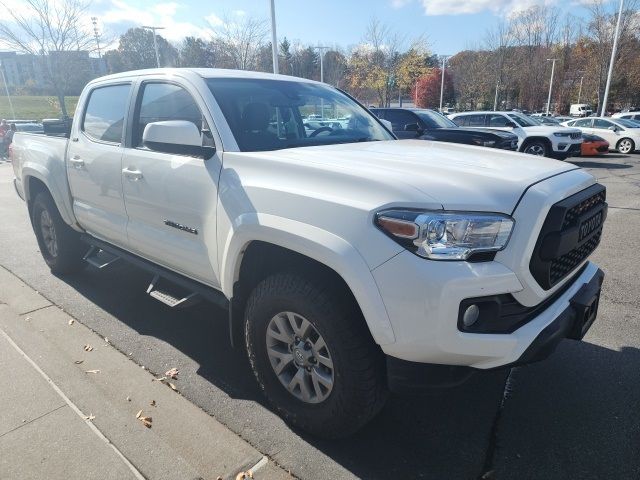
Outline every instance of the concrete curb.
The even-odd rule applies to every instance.
[[[292,477],[219,422],[178,394],[180,377],[162,382],[111,346],[107,339],[102,338],[52,304],[4,268],[0,268],[0,302],[7,304],[0,306],[0,329],[49,381],[84,415],[93,414],[92,427],[109,441],[146,479],[235,479],[239,473],[252,469],[255,479],[283,479]],[[151,428],[147,428],[135,416],[141,410],[153,419]],[[93,347],[91,351],[85,351],[85,344]],[[174,384],[176,392],[168,383]]]

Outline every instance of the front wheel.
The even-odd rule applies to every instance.
[[[547,143],[541,140],[532,140],[525,145],[522,151],[525,153],[537,156],[548,156],[549,150]]]
[[[83,260],[83,256],[87,249],[86,245],[80,240],[79,234],[65,223],[60,214],[51,195],[47,192],[40,192],[35,197],[32,208],[32,223],[42,256],[49,267],[52,273],[59,274],[71,273],[83,269],[86,265]]]
[[[624,138],[620,140],[619,140],[617,144],[616,148],[620,153],[627,154],[631,153],[635,150],[635,146],[634,141],[628,138]]]
[[[345,296],[326,285],[289,273],[281,273],[267,278],[256,287],[248,301],[245,318],[245,336],[250,362],[260,387],[271,404],[288,422],[315,435],[327,438],[343,437],[356,431],[374,417],[383,406],[387,396],[383,355],[373,341],[357,306]]]

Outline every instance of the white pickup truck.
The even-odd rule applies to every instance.
[[[151,272],[148,294],[176,309],[205,298],[228,308],[231,341],[245,345],[258,383],[273,407],[292,424],[324,437],[344,436],[360,428],[381,409],[388,391],[455,384],[474,372],[536,361],[548,355],[562,338],[581,339],[596,317],[603,274],[588,258],[599,243],[606,214],[605,189],[588,173],[569,163],[492,149],[419,140],[398,141],[375,116],[346,94],[322,83],[287,76],[209,69],[157,69],[117,74],[91,81],[81,94],[68,139],[17,132],[12,150],[16,193],[25,200],[43,258],[55,274],[71,273],[89,263],[103,269],[115,260],[128,261]],[[339,130],[328,127],[307,133],[303,121],[321,108],[349,121]]]

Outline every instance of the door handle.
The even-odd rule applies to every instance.
[[[137,170],[132,170],[128,168],[126,168],[122,170],[123,175],[129,179],[135,181],[137,181],[143,178],[143,175],[141,171]]]
[[[77,155],[76,155],[69,159],[70,162],[74,167],[75,168],[79,169],[84,167],[85,165],[84,161]]]

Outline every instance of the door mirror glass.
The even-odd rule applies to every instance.
[[[195,124],[189,121],[181,120],[171,120],[149,123],[145,126],[142,137],[143,145],[151,150],[165,153],[198,156],[211,157],[215,151],[215,147],[207,146],[203,146],[203,139],[198,129]]]
[[[407,131],[418,132],[421,130],[419,125],[417,124],[419,123],[409,123],[404,126],[404,130]]]

